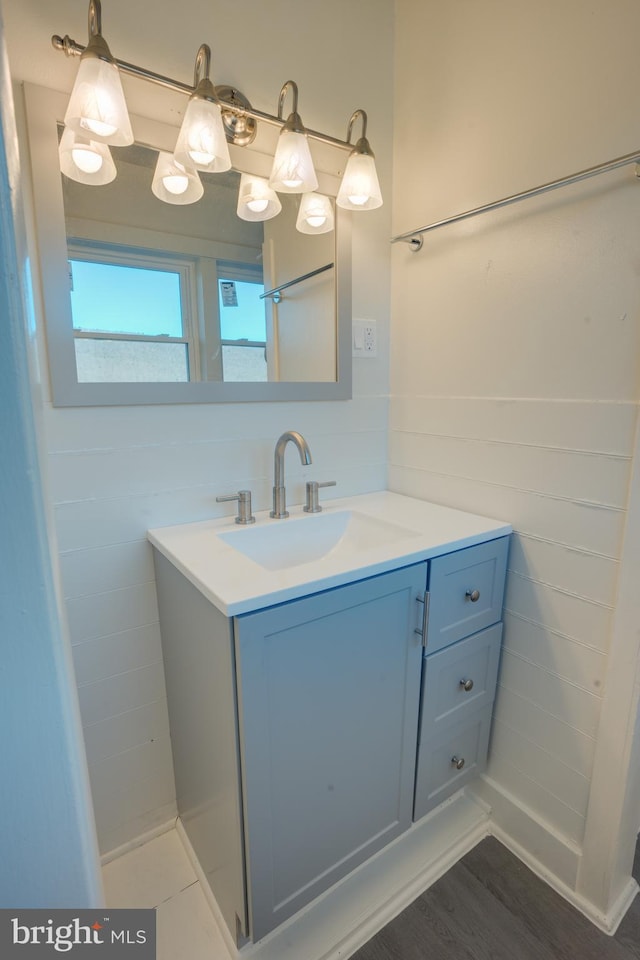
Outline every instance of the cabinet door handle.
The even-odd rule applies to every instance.
[[[473,679],[460,679],[460,685],[465,692],[469,692],[473,689],[474,683]]]
[[[465,598],[469,600],[473,603],[477,602],[480,597],[480,591],[476,589],[472,590],[467,590],[465,594]]]
[[[425,649],[427,646],[428,621],[429,609],[430,595],[429,591],[425,591],[424,595],[419,595],[416,597],[416,601],[423,604],[422,622],[421,627],[414,630],[415,633],[421,636],[422,640],[422,645]]]
[[[454,755],[451,759],[451,763],[455,766],[457,770],[462,770],[465,764],[465,758],[459,758]]]

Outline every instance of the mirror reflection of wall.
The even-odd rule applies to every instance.
[[[272,336],[268,338],[268,357],[276,373],[276,378],[287,381],[319,381],[336,380],[336,324],[326,322],[327,314],[335,317],[335,271],[332,267],[284,290],[281,301],[272,307]],[[282,210],[278,217],[265,222],[264,266],[265,284],[272,289],[296,277],[301,277],[334,263],[335,258],[335,234],[331,232],[313,235],[301,235],[295,228],[299,198],[292,195],[281,195]]]
[[[236,215],[239,173],[202,174],[206,193],[197,203],[181,206],[161,203],[150,190],[158,152],[138,144],[113,150],[119,176],[109,184],[90,187],[62,176],[77,370],[79,382],[183,382],[199,380],[237,382],[336,381],[336,324],[335,277],[333,269],[288,289],[278,298],[261,298],[267,288],[273,288],[335,260],[335,234],[303,235],[294,228],[299,197],[283,197],[283,212],[266,223],[245,221]]]

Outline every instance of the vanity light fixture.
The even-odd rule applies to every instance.
[[[278,119],[282,120],[283,106],[287,91],[291,89],[293,96],[293,108],[280,132],[269,183],[272,188],[282,193],[304,193],[316,190],[318,182],[312,160],[306,131],[297,110],[298,92],[297,84],[290,80],[283,85],[279,94]]]
[[[366,137],[367,114],[359,108],[351,115],[346,141],[304,127],[297,111],[298,89],[294,81],[288,80],[280,91],[277,117],[257,110],[237,89],[224,85],[214,86],[210,78],[211,50],[206,44],[201,45],[196,56],[193,86],[113,57],[101,33],[101,0],[89,0],[89,41],[86,48],[67,36],[52,36],[52,43],[55,49],[80,58],[80,66],[65,117],[65,125],[79,137],[77,152],[70,157],[66,146],[60,153],[62,171],[76,180],[82,164],[97,165],[96,143],[128,146],[134,139],[121,85],[120,72],[188,95],[189,99],[173,157],[169,154],[160,154],[152,188],[155,195],[170,203],[190,203],[202,197],[203,189],[197,171],[221,172],[231,167],[228,145],[247,146],[255,138],[258,122],[279,127],[280,131],[268,187],[279,192],[317,196],[318,181],[311,155],[309,140],[319,141],[350,153],[336,201],[340,206],[356,211],[374,209],[382,204],[373,152]],[[254,194],[242,196],[243,185],[238,201],[238,215],[244,219],[267,219],[279,212],[280,200]],[[326,220],[320,225],[321,214],[299,215],[298,220],[306,224],[305,232],[328,231],[334,213],[331,209]],[[362,136],[354,146],[351,142],[352,125],[359,116],[362,120]],[[287,119],[283,118],[284,99],[290,90],[293,97],[293,108]],[[107,183],[111,179],[100,179],[97,169],[85,183]],[[103,153],[103,167],[111,172],[111,162]]]
[[[282,210],[282,205],[274,190],[270,187],[267,179],[250,174],[242,173],[238,195],[237,214],[241,219],[248,221],[264,221],[275,217]]]
[[[295,228],[300,232],[307,234],[320,234],[329,232],[334,229],[334,216],[332,206],[329,197],[314,192],[302,194]]]
[[[194,74],[194,91],[188,103],[174,153],[176,160],[184,164],[192,164],[196,169],[209,172],[222,172],[231,169],[231,161],[219,104],[214,87],[209,77],[210,71],[211,52],[208,46],[202,44],[197,53]]]
[[[164,202],[179,205],[189,204],[195,202],[201,198],[204,192],[204,187],[195,169],[179,162],[172,154],[160,150],[154,174],[152,185],[152,191],[156,197]]]
[[[75,134],[68,126],[63,132],[59,146],[60,167],[63,173],[70,178],[80,183],[98,185],[109,183],[115,179],[117,171],[108,146],[102,143]]]
[[[79,135],[89,136],[95,141],[113,145],[125,146],[133,143],[134,138],[123,92],[118,67],[101,32],[101,6],[96,0],[90,3],[88,22],[89,42],[81,54],[78,72],[64,119],[65,125]]]
[[[335,202],[342,208],[359,211],[377,208],[382,205],[382,198],[375,166],[374,154],[366,137],[367,115],[363,109],[357,109],[352,115],[348,123],[347,142],[350,143],[353,126],[358,117],[362,117],[362,135],[355,145],[349,157],[337,197]]]

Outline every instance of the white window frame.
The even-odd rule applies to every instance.
[[[187,348],[188,381],[200,380],[200,341],[198,328],[197,259],[161,253],[153,249],[133,248],[123,244],[111,243],[100,243],[77,237],[69,239],[67,245],[69,261],[76,260],[93,263],[98,263],[176,273],[180,276],[180,301],[183,336],[179,337],[167,335],[151,335],[77,329],[74,323],[73,330],[74,341],[78,339],[104,340],[143,343],[151,342],[185,344]]]

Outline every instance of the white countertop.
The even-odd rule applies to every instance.
[[[166,557],[225,615],[234,616],[358,580],[509,534],[513,528],[507,523],[385,491],[324,502],[322,515],[305,514],[300,506],[291,507],[289,519],[279,520],[271,519],[267,510],[256,515],[256,524],[245,527],[235,524],[232,517],[158,528],[148,531],[148,539]],[[230,539],[238,542],[243,532],[280,524],[307,524],[303,531],[313,534],[316,518],[341,512],[346,511],[405,529],[407,534],[358,549],[336,549],[319,558],[282,569],[267,569],[231,546],[219,536],[234,533]]]

